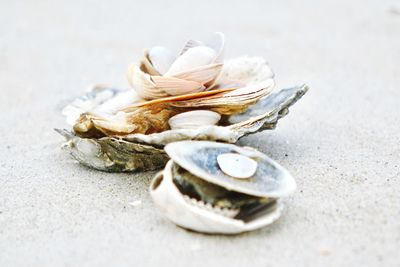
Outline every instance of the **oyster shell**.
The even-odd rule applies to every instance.
[[[182,141],[169,144],[164,148],[171,159],[167,164],[164,170],[156,175],[150,186],[150,192],[154,202],[168,218],[178,225],[185,228],[200,232],[211,233],[234,234],[246,231],[254,230],[267,225],[279,218],[283,206],[278,199],[292,193],[296,189],[296,184],[293,178],[285,169],[262,153],[250,148],[242,148],[235,145],[204,141]],[[223,172],[219,166],[217,157],[227,153],[232,153],[252,159],[258,163],[256,172],[249,179],[237,179]]]
[[[69,152],[70,155],[76,160],[84,165],[98,170],[112,172],[127,172],[138,171],[157,170],[165,166],[165,165],[169,159],[166,153],[161,149],[148,145],[129,142],[123,140],[107,137],[96,139],[81,138],[66,130],[54,129],[66,138],[67,142],[63,144],[63,149]]]

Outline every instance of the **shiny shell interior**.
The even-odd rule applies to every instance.
[[[269,212],[269,208],[274,206],[276,203],[276,199],[264,197],[259,197],[229,190],[223,187],[206,181],[194,175],[183,168],[176,164],[173,164],[172,169],[172,174],[174,183],[182,194],[185,200],[190,204],[207,210],[226,217],[247,222],[252,220],[264,214]]]
[[[166,146],[165,150],[169,156],[174,162],[194,175],[200,177],[204,180],[213,184],[218,185],[229,190],[254,196],[275,198],[285,196],[293,192],[296,187],[296,183],[289,173],[278,164],[263,154],[251,148],[243,148],[233,145],[205,141],[201,142],[195,141],[183,141],[172,143]],[[253,176],[247,179],[238,179],[231,176],[222,171],[218,164],[217,157],[227,153],[236,153],[250,158],[258,163],[257,169]],[[233,170],[236,167],[232,166]]]

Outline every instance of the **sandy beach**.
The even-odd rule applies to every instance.
[[[400,3],[396,1],[291,1],[176,1],[172,4],[165,1],[21,1],[2,0],[0,7],[0,122],[0,266],[187,266],[400,266],[400,228]],[[265,57],[274,70],[278,89],[306,83],[311,89],[279,123],[276,129],[243,138],[238,144],[252,146],[265,153],[290,171],[296,180],[299,189],[285,201],[286,207],[282,217],[270,227],[236,236],[205,235],[187,231],[174,225],[155,208],[148,193],[148,187],[155,172],[128,174],[103,173],[81,166],[60,149],[63,138],[52,129],[68,127],[61,113],[62,106],[94,84],[107,84],[123,88],[129,86],[125,76],[128,66],[140,58],[144,48],[161,44],[177,51],[188,38],[203,39],[216,31],[224,32],[227,39],[226,58],[245,55]]]

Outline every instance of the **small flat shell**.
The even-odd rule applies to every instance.
[[[288,171],[264,154],[254,149],[239,147],[231,144],[227,144],[205,141],[181,141],[168,144],[164,149],[172,160],[180,166],[198,177],[211,183],[219,185],[229,190],[243,193],[255,196],[277,198],[287,196],[295,190],[296,186],[295,181]],[[257,162],[258,166],[255,174],[251,177],[247,179],[237,179],[224,173],[217,164],[217,156],[227,153],[237,153],[251,158]]]
[[[215,125],[221,118],[220,114],[212,111],[204,110],[197,110],[193,111],[185,112],[174,116],[169,119],[169,124],[172,129],[192,129],[203,126],[208,125]]]
[[[241,155],[236,153],[224,153],[226,154],[221,154],[217,156],[218,165],[224,173],[228,175],[236,178],[245,179],[252,177],[255,173],[257,169],[257,165],[258,165],[256,161],[246,156]]]

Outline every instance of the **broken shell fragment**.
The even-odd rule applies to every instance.
[[[253,149],[243,148],[233,145],[202,141],[183,141],[169,144],[165,149],[171,159],[167,164],[164,170],[155,176],[150,186],[150,191],[153,201],[167,217],[179,226],[199,232],[210,233],[233,234],[257,229],[272,223],[279,218],[283,207],[279,198],[292,194],[296,187],[296,183],[290,174],[278,164],[260,152]],[[237,179],[230,176],[221,171],[218,165],[217,157],[228,153],[233,153],[253,158],[259,166],[251,179]]]
[[[235,153],[226,153],[224,154],[220,154],[217,158],[218,165],[224,173],[232,177],[244,179],[252,177],[255,173],[257,169],[257,165],[258,165],[256,161],[248,157]]]
[[[211,111],[207,110],[197,110],[193,111],[189,111],[174,116],[169,119],[169,124],[172,130],[179,129],[194,129],[202,126],[213,125],[217,124],[220,119],[221,119],[221,115],[216,112]]]

